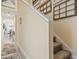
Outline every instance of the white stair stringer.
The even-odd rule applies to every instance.
[[[54,31],[53,34],[56,38],[56,41],[62,44],[62,47],[63,49],[71,52],[71,59],[78,59],[75,57],[78,57],[73,54],[73,50],[60,38]]]
[[[53,31],[53,35],[57,38],[56,41],[62,43],[63,46],[61,47],[65,50],[67,50],[71,52],[72,54],[72,50],[61,38],[54,32]]]

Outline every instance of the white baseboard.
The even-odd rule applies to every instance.
[[[18,50],[20,57],[20,59],[31,59],[21,46],[20,44],[16,42],[17,48],[18,46]]]
[[[55,32],[53,33],[55,37],[56,35],[57,39],[56,40],[61,43],[63,44],[63,49],[70,51],[72,54],[72,49],[60,38]]]
[[[72,49],[60,38],[55,32],[53,33],[55,37],[56,35],[57,39],[56,40],[61,43],[63,44],[63,49],[70,51],[72,54],[72,58],[70,59],[77,59],[77,55],[76,57],[72,52],[73,52]]]

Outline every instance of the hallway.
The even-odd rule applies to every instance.
[[[2,45],[2,49],[1,52],[2,50],[1,55],[1,59],[20,59],[17,57],[19,57],[17,53],[17,52],[16,48],[17,50],[15,43],[16,42],[14,42],[12,37],[11,36],[10,38],[8,33],[5,33],[3,39],[1,40],[2,42],[1,41]]]
[[[1,59],[20,59],[18,51],[18,49],[14,40],[15,40],[15,17],[16,13],[15,0],[4,0],[6,1],[2,0],[2,6],[1,4],[2,8],[1,6],[2,14],[2,29],[1,27],[2,31],[1,35],[2,33],[1,42],[1,48],[2,46],[1,51]]]

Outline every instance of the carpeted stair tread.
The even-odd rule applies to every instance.
[[[62,44],[58,42],[54,42],[54,54],[60,51],[61,49],[62,51]]]
[[[62,45],[62,44],[58,42],[54,42],[54,47],[61,45]]]
[[[70,59],[70,55],[71,56],[69,51],[62,50],[58,52],[54,55],[54,59]]]

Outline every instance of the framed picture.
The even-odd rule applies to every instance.
[[[66,1],[70,1],[68,0],[54,0],[54,6],[56,3],[56,5]]]
[[[52,12],[52,4],[51,0],[41,0],[39,4],[38,3],[37,7],[38,5],[37,10],[46,15],[47,14],[51,12]],[[36,6],[35,5],[35,7],[36,7]]]
[[[62,1],[63,0],[54,0],[55,3]]]
[[[77,7],[76,3],[77,5],[76,0],[71,1],[73,0],[62,0],[64,1],[56,5],[54,5],[53,10],[53,16],[54,20],[60,20],[61,19],[70,17],[78,15],[77,14]]]

